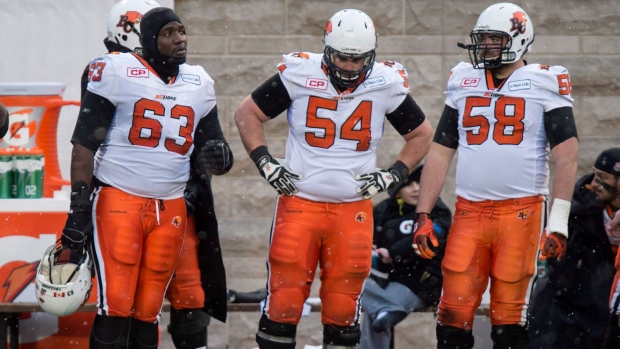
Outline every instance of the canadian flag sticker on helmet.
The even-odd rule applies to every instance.
[[[87,250],[84,255],[79,264],[65,263],[60,263],[55,261],[55,255],[60,247],[54,244],[47,248],[39,264],[35,281],[35,291],[36,297],[42,309],[50,314],[58,316],[67,316],[72,314],[85,304],[90,296],[92,285],[92,276],[91,271],[92,265],[92,261]]]

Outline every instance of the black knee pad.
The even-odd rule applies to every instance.
[[[96,315],[91,329],[89,341],[89,348],[94,349],[120,349],[127,348],[128,334],[130,319],[127,317],[116,317],[100,315]]]
[[[259,328],[256,337],[256,341],[260,349],[295,349],[296,342],[295,341],[297,326],[292,324],[279,323],[268,319],[264,313],[259,320]]]
[[[504,325],[492,326],[491,338],[493,341],[493,349],[526,349],[528,345],[529,340],[527,327],[515,324],[513,325]]]
[[[343,326],[329,325],[324,325],[323,340],[324,348],[329,348],[330,346],[334,346],[350,348],[357,348],[360,342],[361,333],[358,323],[353,326]]]
[[[158,323],[154,323],[146,322],[132,318],[129,329],[128,338],[128,343],[130,348],[135,349],[149,349],[158,347],[159,335],[159,328]]]
[[[176,349],[184,348],[191,349],[205,347],[207,346],[207,324],[205,320],[206,316],[200,309],[187,309],[179,310],[171,309],[170,314],[170,322],[167,329],[170,334]]]
[[[474,344],[474,338],[471,330],[467,330],[459,328],[453,326],[441,325],[438,323],[436,326],[437,349],[469,349],[473,348]]]

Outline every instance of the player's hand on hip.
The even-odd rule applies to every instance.
[[[202,173],[205,174],[209,171],[214,174],[217,175],[223,174],[229,171],[232,166],[234,161],[232,151],[224,139],[215,139],[213,140],[208,140],[198,153],[198,162]]]
[[[434,257],[435,253],[429,245],[429,241],[435,249],[439,244],[434,229],[432,221],[428,213],[417,213],[415,217],[415,221],[413,229],[413,243],[412,245],[416,254],[426,259],[430,259]]]
[[[562,234],[553,232],[548,234],[543,245],[542,255],[547,258],[556,258],[560,260],[563,258],[566,252],[567,238]]]
[[[300,180],[304,179],[302,175],[291,171],[287,166],[287,162],[283,159],[273,158],[267,154],[259,159],[256,164],[261,174],[273,188],[275,188],[278,193],[282,195],[286,195],[290,196],[298,192],[297,188],[291,180],[291,179]]]
[[[355,179],[359,181],[365,180],[367,182],[356,189],[356,192],[361,195],[364,199],[368,199],[379,193],[387,190],[393,187],[401,181],[401,176],[397,170],[392,168],[388,169],[382,169],[378,168],[374,171],[369,173],[356,175]]]

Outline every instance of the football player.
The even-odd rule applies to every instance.
[[[175,345],[190,348],[206,347],[206,325],[201,310],[214,308],[213,316],[225,320],[225,280],[222,295],[210,292],[212,305],[207,305],[201,283],[208,288],[225,275],[220,255],[211,255],[207,250],[213,247],[197,248],[198,238],[192,224],[187,222],[186,212],[194,209],[206,218],[195,224],[209,233],[204,241],[218,239],[209,182],[211,174],[227,173],[233,165],[232,154],[219,125],[212,80],[202,67],[185,65],[187,46],[185,28],[172,9],[158,7],[154,1],[127,0],[117,4],[110,13],[106,46],[117,54],[101,56],[92,61],[87,74],[88,88],[84,95],[72,141],[74,145],[71,169],[72,184],[71,209],[61,240],[63,248],[57,259],[71,260],[83,253],[84,246],[93,230],[93,251],[99,286],[98,312],[91,330],[90,347],[150,347],[158,343],[158,318],[164,293],[179,259],[177,277],[173,278],[167,295],[172,305],[170,331]],[[221,272],[207,282],[198,269],[197,249],[209,255],[207,268],[221,263]],[[184,201],[184,192],[192,166],[193,181],[188,183]],[[141,45],[140,55],[131,50],[132,45]],[[184,242],[186,223],[190,232]],[[141,39],[130,42],[133,35]]]
[[[436,334],[439,348],[472,348],[474,341],[471,330],[475,312],[490,280],[490,318],[494,348],[525,348],[528,342],[527,317],[529,298],[535,276],[540,242],[546,228],[547,234],[542,253],[548,258],[561,258],[565,250],[568,229],[567,224],[577,165],[577,134],[572,108],[571,80],[565,67],[526,63],[524,59],[534,40],[533,22],[521,7],[508,3],[498,3],[483,10],[470,36],[473,44],[459,46],[468,49],[471,62],[461,62],[453,68],[447,84],[445,106],[423,171],[413,245],[419,255],[432,259],[437,241],[429,215],[444,184],[450,164],[458,148],[456,187],[457,203],[442,266],[444,281],[438,311]],[[548,163],[549,151],[553,156],[557,175],[553,177],[552,208],[547,221],[549,167]]]
[[[323,348],[357,348],[360,338],[359,320],[360,298],[364,281],[370,272],[373,228],[371,197],[390,188],[407,178],[409,171],[426,155],[433,131],[421,110],[409,94],[408,75],[403,66],[396,62],[375,62],[377,42],[374,23],[366,13],[353,9],[345,9],[334,14],[327,23],[324,32],[324,50],[322,54],[299,52],[286,54],[278,66],[278,72],[247,96],[235,112],[235,119],[245,148],[261,174],[278,193],[268,259],[268,294],[256,337],[260,349],[295,349],[296,328],[301,316],[304,301],[308,298],[318,263],[320,268],[323,334]],[[385,117],[404,138],[405,143],[396,162],[386,169],[376,168],[376,148],[383,134]],[[285,159],[274,158],[268,150],[262,124],[276,117],[286,110],[289,130]]]

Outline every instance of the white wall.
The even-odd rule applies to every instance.
[[[80,93],[80,78],[84,68],[93,57],[106,52],[103,40],[107,35],[106,26],[108,10],[118,1],[114,0],[0,0],[0,47],[2,54],[0,61],[0,82],[61,82],[67,85],[64,100],[78,100]],[[61,170],[64,178],[69,178],[69,166],[71,147],[69,140],[73,130],[78,111],[78,107],[65,107],[61,114],[59,125],[58,146]],[[174,0],[157,0],[163,6],[174,8]]]

